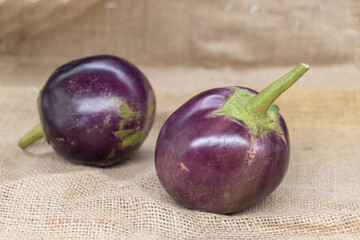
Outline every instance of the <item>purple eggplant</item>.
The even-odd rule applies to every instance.
[[[226,214],[236,212],[248,207],[266,197],[278,187],[285,175],[289,164],[290,146],[288,131],[284,120],[279,113],[279,108],[273,103],[275,99],[299,79],[309,68],[307,64],[299,64],[298,66],[262,91],[258,94],[253,90],[242,87],[230,87],[213,89],[200,93],[188,101],[173,113],[164,124],[157,139],[155,154],[155,165],[158,177],[167,192],[177,201],[191,208],[215,213]]]
[[[130,156],[142,143],[146,137],[153,123],[155,108],[155,95],[149,82],[139,69],[125,60],[114,56],[104,55],[98,55],[72,61],[58,68],[50,77],[40,93],[38,100],[38,107],[41,123],[32,130],[19,141],[19,146],[24,148],[44,135],[49,144],[62,156],[76,163],[98,166],[107,166],[115,164]]]

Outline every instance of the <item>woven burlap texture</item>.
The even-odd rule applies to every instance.
[[[268,1],[167,1],[163,0],[119,1],[81,0],[59,1],[36,1],[15,0],[0,2],[0,222],[0,239],[360,239],[360,64],[360,5],[358,1]],[[292,147],[290,167],[284,180],[277,190],[261,202],[244,211],[229,215],[219,215],[188,209],[173,201],[160,184],[154,168],[154,151],[157,135],[164,121],[178,107],[193,95],[209,88],[236,85],[248,86],[258,90],[288,71],[302,60],[312,65],[310,71],[297,83],[276,101],[288,125]],[[110,53],[129,59],[140,67],[153,85],[157,99],[156,121],[147,139],[133,157],[111,168],[98,168],[72,164],[56,154],[43,138],[24,150],[17,146],[18,139],[39,121],[36,103],[38,92],[54,69],[67,60],[98,53]]]

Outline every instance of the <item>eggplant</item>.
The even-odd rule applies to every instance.
[[[41,91],[38,100],[38,107],[41,123],[34,128],[19,141],[18,145],[23,149],[36,140],[44,136],[55,151],[65,158],[75,163],[105,167],[119,162],[127,158],[137,150],[145,139],[153,123],[156,103],[154,92],[148,80],[138,68],[124,59],[108,55],[96,55],[72,61],[58,68],[50,77]]]
[[[178,202],[190,208],[214,213],[227,214],[240,211],[260,201],[274,191],[282,181],[288,169],[290,154],[290,144],[288,130],[285,122],[279,111],[279,107],[272,102],[291,86],[309,69],[308,65],[302,63],[259,93],[251,89],[237,86],[212,89],[201,93],[192,98],[175,111],[166,121],[162,127],[157,140],[155,152],[155,166],[158,177],[165,190]]]

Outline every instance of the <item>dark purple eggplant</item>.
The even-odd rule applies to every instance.
[[[58,68],[50,77],[40,93],[38,101],[38,107],[41,123],[19,141],[19,146],[24,148],[44,135],[51,146],[63,157],[76,163],[99,166],[107,166],[112,165],[128,157],[138,149],[146,137],[153,123],[155,110],[155,95],[149,82],[139,69],[125,60],[117,57],[106,55],[98,55],[72,61]]]
[[[289,164],[290,146],[288,131],[284,120],[279,113],[279,108],[273,103],[275,99],[299,79],[309,68],[307,64],[299,64],[298,66],[262,91],[258,94],[253,90],[242,87],[232,87],[212,89],[201,93],[189,100],[172,114],[163,125],[157,140],[155,154],[155,165],[158,177],[167,192],[177,201],[191,208],[216,213],[224,214],[236,212],[248,207],[266,197],[278,187],[285,175]]]

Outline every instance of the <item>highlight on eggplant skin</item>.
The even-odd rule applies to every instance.
[[[98,55],[72,61],[58,68],[50,77],[40,93],[38,101],[38,107],[41,123],[19,140],[19,146],[24,148],[36,140],[44,136],[55,151],[65,158],[76,163],[98,166],[110,166],[127,158],[138,149],[148,134],[154,121],[156,101],[154,92],[149,82],[145,76],[137,67],[125,60],[111,55]]]
[[[225,214],[236,212],[244,209],[258,202],[274,191],[284,178],[288,168],[290,155],[290,149],[289,134],[285,121],[279,112],[279,108],[272,102],[300,78],[309,68],[307,64],[300,64],[291,71],[259,93],[248,88],[240,87],[229,87],[212,89],[201,93],[192,98],[175,111],[166,121],[162,127],[157,140],[155,152],[155,166],[158,177],[166,191],[178,202],[190,208],[214,213]]]

